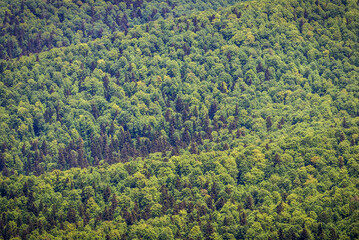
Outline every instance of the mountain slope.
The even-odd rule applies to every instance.
[[[308,128],[324,133],[345,120],[345,127],[357,127],[358,101],[358,42],[349,29],[356,24],[355,20],[346,26],[338,16],[328,17],[330,11],[323,13],[323,20],[314,21],[315,15],[306,14],[300,15],[300,6],[295,2],[276,8],[269,3],[244,3],[217,13],[212,11],[202,13],[196,16],[158,21],[130,29],[127,35],[116,33],[107,38],[64,48],[60,48],[16,60],[1,61],[2,121],[3,126],[1,136],[4,152],[24,165],[14,164],[8,155],[7,166],[16,165],[17,171],[38,174],[55,168],[64,169],[80,166],[96,165],[102,160],[112,163],[139,156],[145,156],[152,152],[171,152],[176,155],[184,148],[192,152],[227,149],[241,142],[246,144],[282,136],[308,134]],[[327,30],[334,19],[343,36],[340,41]],[[288,8],[296,14],[281,18]],[[352,132],[344,137],[355,140]],[[278,13],[265,12],[269,8]]]
[[[176,17],[208,9],[216,9],[222,6],[227,6],[236,2],[236,0],[222,1],[186,1],[180,0],[162,1],[152,0],[154,1],[132,0],[123,1],[117,0],[73,1],[58,1],[50,0],[46,1],[38,0],[29,1],[17,0],[14,1],[4,0],[0,2],[0,24],[1,28],[0,41],[0,59],[14,58],[32,53],[36,53],[57,47],[63,47],[72,44],[82,43],[106,36],[116,31],[122,31],[127,33],[128,29],[137,24],[141,24],[161,18]]]
[[[129,28],[127,32],[114,32],[92,41],[56,48],[16,59],[0,60],[1,125],[0,132],[1,153],[0,158],[0,208],[3,215],[0,221],[1,237],[46,238],[174,239],[239,239],[244,238],[277,239],[354,239],[359,236],[358,225],[358,155],[358,104],[359,58],[357,1],[293,1],[248,1],[215,11],[209,10],[186,16],[158,20]]]

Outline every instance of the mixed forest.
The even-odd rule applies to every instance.
[[[0,0],[0,239],[278,239],[359,239],[359,1],[355,0],[166,0]]]

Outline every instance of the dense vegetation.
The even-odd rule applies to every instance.
[[[191,4],[154,1],[125,4],[114,1],[43,3],[42,1],[6,3],[1,10],[4,15],[1,45],[3,49],[0,64],[0,145],[0,212],[0,228],[3,238],[58,239],[89,238],[126,239],[235,239],[244,238],[275,239],[354,239],[359,237],[359,108],[359,8],[357,0],[331,1],[244,1],[230,6],[231,1],[210,4],[205,1],[191,10]],[[42,42],[36,47],[20,43],[13,18],[22,12],[26,12],[31,20],[21,29],[28,43],[44,32],[68,30],[68,34],[59,34],[50,47]],[[139,9],[143,12],[127,20],[126,29],[116,22],[116,16],[128,16]],[[77,28],[82,24],[70,24],[77,18],[85,22],[86,31]],[[18,44],[16,54],[6,45],[9,41]],[[157,21],[164,3],[170,10]],[[72,11],[66,11],[61,20],[60,8],[72,6]],[[59,23],[52,27],[48,19],[59,18]],[[46,12],[45,17],[31,12]],[[104,30],[98,35],[97,26]],[[111,9],[107,15],[99,13]],[[219,4],[228,7],[216,9]]]
[[[2,0],[0,3],[0,58],[10,58],[36,53],[57,47],[62,47],[82,42],[87,42],[97,38],[108,35],[116,31],[122,31],[127,33],[128,29],[133,26],[162,18],[176,17],[192,13],[199,10],[214,9],[240,1],[238,0],[187,1],[179,0],[160,1],[156,0],[147,1],[141,0],[94,0],[74,1],[47,0],[43,1],[37,0]]]

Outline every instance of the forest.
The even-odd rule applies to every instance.
[[[166,1],[152,0],[0,0],[0,239],[241,239],[359,239],[359,0],[170,0]]]

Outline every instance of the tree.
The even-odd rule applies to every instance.
[[[349,125],[345,117],[344,116],[342,124],[343,128],[349,128]]]
[[[111,211],[114,212],[118,206],[118,202],[116,194],[114,193],[111,200]]]
[[[342,142],[346,139],[346,137],[344,133],[342,132],[341,132],[339,137],[339,141]]]
[[[6,168],[6,164],[5,159],[3,153],[0,152],[0,171],[4,171],[2,170]]]
[[[344,164],[344,158],[341,156],[339,156],[338,160],[338,164],[340,168],[343,168]]]
[[[253,210],[254,206],[254,201],[252,196],[250,195],[248,195],[246,199],[245,206],[246,210],[247,209]]]
[[[268,81],[271,79],[271,75],[268,67],[265,72],[265,80]]]
[[[278,153],[276,153],[274,159],[274,166],[279,165],[281,163],[281,159]]]
[[[87,167],[88,166],[88,162],[86,157],[85,155],[84,142],[82,138],[80,137],[78,141],[78,148],[77,153],[78,157],[78,161],[77,161],[80,167],[83,168]]]
[[[214,233],[214,229],[211,223],[210,222],[206,222],[208,223],[205,225],[204,235],[206,239],[210,239],[213,233]]]
[[[184,105],[183,101],[181,97],[178,97],[176,103],[176,108],[177,112],[182,113],[184,109]]]
[[[240,225],[243,226],[247,225],[247,216],[245,212],[243,211],[242,210],[239,214],[239,217]]]
[[[299,239],[302,240],[311,239],[310,235],[308,231],[305,227],[303,227],[302,232],[300,234]]]
[[[111,190],[108,184],[107,187],[106,187],[104,192],[103,197],[106,203],[107,203],[111,195]]]
[[[226,94],[227,92],[228,94],[228,87],[226,82],[222,81],[220,88],[220,90],[221,92]]]
[[[213,119],[214,116],[217,111],[217,102],[218,101],[214,100],[211,105],[209,110],[208,115],[210,119]]]
[[[279,128],[277,129],[282,129],[282,128],[284,124],[284,118],[282,117],[280,121],[279,120],[277,127]]]
[[[257,73],[265,71],[264,70],[264,68],[261,62],[259,62],[256,68],[257,72]]]
[[[266,123],[267,131],[269,131],[271,129],[272,125],[271,115],[270,117],[269,115],[266,119]]]
[[[281,203],[276,207],[276,210],[277,214],[281,214],[284,209],[283,202],[279,202]]]
[[[77,218],[77,214],[74,208],[70,207],[68,210],[67,214],[67,218],[66,218],[68,222],[73,223],[75,223],[77,219],[75,218]]]

